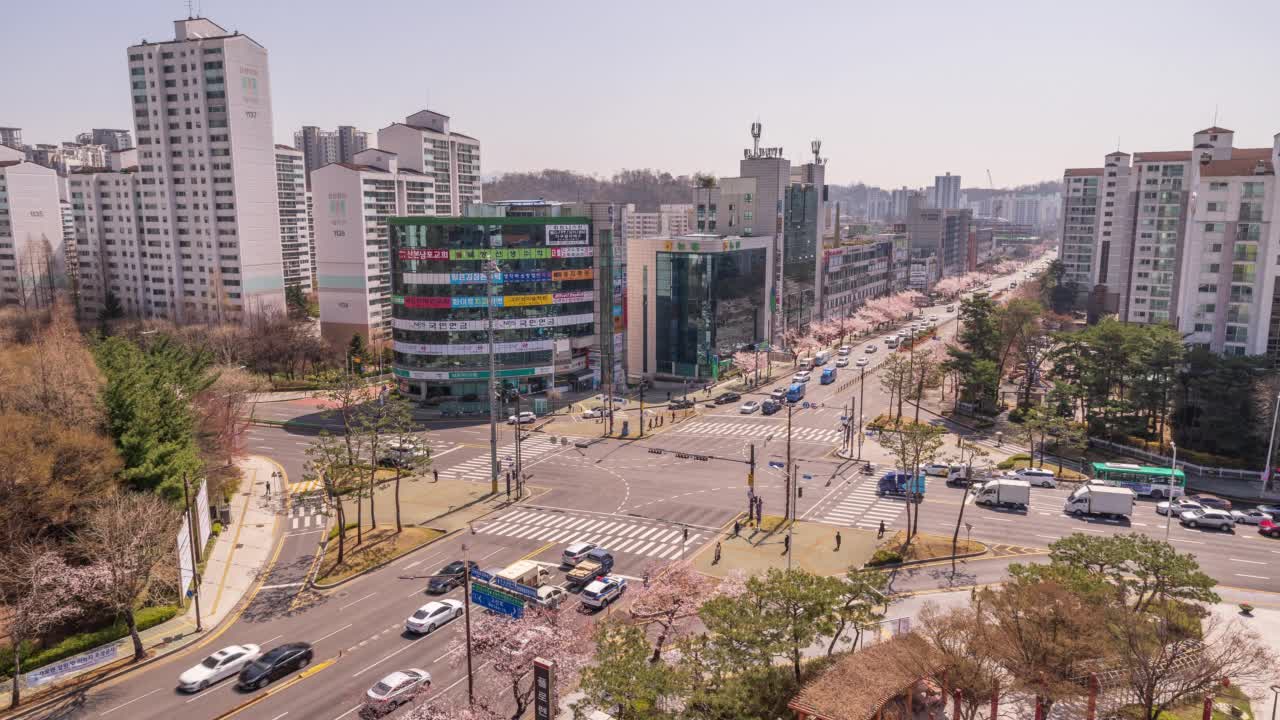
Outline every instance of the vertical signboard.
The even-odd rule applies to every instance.
[[[539,657],[534,659],[535,696],[534,701],[535,720],[552,720],[554,716],[555,701],[554,682],[554,663]]]

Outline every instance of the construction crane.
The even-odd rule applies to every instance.
[[[986,171],[990,188],[993,193],[991,201],[992,215],[993,218],[1000,218],[1003,207],[1002,209],[1002,201],[995,195],[996,189],[992,177],[991,172],[988,168]]]

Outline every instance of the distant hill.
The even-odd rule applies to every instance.
[[[606,179],[565,170],[545,170],[534,172],[505,173],[482,185],[484,200],[514,200],[541,199],[563,201],[605,201],[636,204],[639,211],[656,211],[660,204],[691,202],[691,190],[695,182],[694,178],[685,175],[677,176],[648,169],[636,170],[623,170]]]

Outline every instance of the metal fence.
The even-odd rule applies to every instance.
[[[1255,484],[1261,487],[1262,473],[1257,471],[1209,467],[1202,466],[1179,460],[1176,465],[1189,475],[1215,479]],[[1090,437],[1089,441],[1092,446],[1106,449],[1121,454],[1147,461],[1153,465],[1164,466],[1171,465],[1172,457],[1121,444]]]

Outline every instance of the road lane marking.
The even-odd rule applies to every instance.
[[[315,640],[311,641],[311,645],[317,644],[322,641],[352,626],[354,623],[350,623],[338,629]]]
[[[403,566],[402,569],[407,570],[423,562],[420,558],[419,560],[415,561]]]
[[[369,665],[351,675],[351,677],[357,677],[369,670],[409,649],[414,645],[432,635],[423,635],[410,642],[399,649],[389,654]]]
[[[364,704],[362,703],[351,708],[335,718],[333,720],[341,720],[356,711],[360,709]],[[466,678],[465,674],[463,677]]]
[[[289,710],[285,712],[280,714],[271,719],[272,720],[279,720],[289,714]]]
[[[105,716],[110,713],[120,709],[143,699],[160,691],[165,688],[158,688],[140,696],[108,710],[102,712],[100,716]]]
[[[1229,558],[1230,561],[1243,563],[1264,565],[1268,563],[1260,561],[1256,561],[1236,558]]]
[[[459,647],[450,649],[432,661],[433,665],[438,662],[451,655],[465,648]]]
[[[1200,541],[1191,540],[1182,538],[1178,538],[1174,537],[1176,538],[1172,538],[1171,537],[1172,541],[1188,543],[1193,544],[1199,544],[1203,545],[1204,543]]]
[[[356,604],[361,602],[377,594],[377,591],[368,594],[358,599],[344,605],[339,608],[340,611],[344,610],[349,607]]]
[[[1268,580],[1271,578],[1261,576],[1242,574],[1237,573],[1236,576],[1262,580]]]
[[[1057,540],[1061,538],[1058,536],[1054,536],[1039,534],[1036,535],[1036,537],[1053,540]]]
[[[285,583],[262,586],[258,589],[262,590],[281,589],[285,588],[298,587],[305,584],[302,582],[295,582],[291,583]]]

